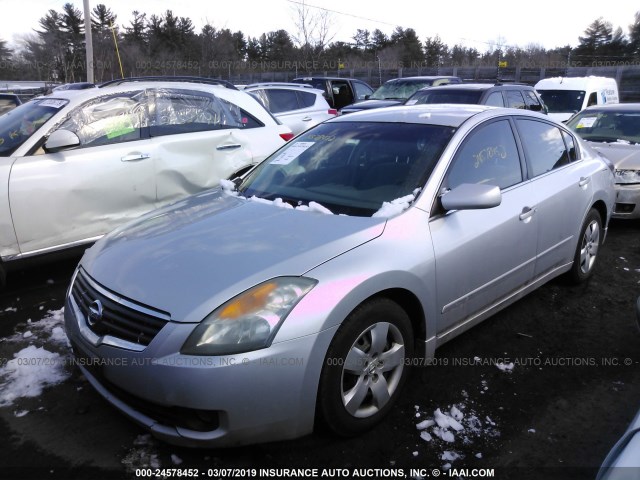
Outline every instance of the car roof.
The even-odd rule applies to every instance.
[[[320,80],[337,80],[350,81],[354,81],[367,84],[363,80],[347,77],[340,77],[318,76],[306,76],[304,77],[297,77],[293,79],[294,83],[296,81]]]
[[[240,91],[229,89],[223,86],[215,85],[201,84],[189,82],[162,82],[154,81],[148,82],[141,81],[137,82],[124,83],[117,85],[110,85],[95,89],[94,88],[81,90],[64,90],[52,92],[47,98],[55,98],[66,99],[74,103],[81,103],[89,99],[103,96],[115,93],[149,89],[169,89],[176,88],[209,92],[215,90],[216,94],[223,91],[236,93]]]
[[[513,109],[499,108],[481,105],[435,104],[430,105],[398,106],[360,111],[337,117],[328,121],[330,122],[355,121],[370,122],[431,124],[455,127],[459,127],[462,123],[474,115],[489,111],[509,113],[514,114]],[[517,113],[528,112],[519,109]]]
[[[254,98],[250,94],[236,89],[231,89],[221,85],[216,85],[187,82],[171,81],[167,82],[153,81],[138,81],[124,83],[117,85],[110,85],[99,88],[93,88],[81,90],[70,90],[56,91],[38,100],[47,99],[64,99],[69,101],[65,108],[73,108],[89,100],[116,93],[136,91],[148,89],[162,90],[167,89],[177,89],[207,92],[212,93],[219,98],[230,101],[247,110],[261,121],[268,125],[276,121],[270,113]],[[256,104],[259,108],[253,108]]]
[[[427,80],[450,79],[455,79],[460,78],[455,76],[412,76],[410,77],[401,77],[388,80],[386,83],[401,81],[423,81]]]
[[[586,108],[584,111],[612,111],[629,112],[633,112],[640,113],[640,103],[607,103],[609,104],[595,105]]]
[[[522,84],[494,84],[472,83],[467,83],[463,84],[452,84],[440,85],[433,87],[426,87],[420,90],[428,90],[454,89],[463,90],[487,90],[492,88],[511,89],[534,89],[531,86]]]
[[[313,88],[310,84],[295,82],[297,83],[289,82],[257,82],[251,84],[245,85],[243,89],[257,88],[272,87],[291,87],[309,89]]]
[[[309,85],[305,84],[304,85],[300,84],[256,84],[254,85],[250,85],[244,88],[243,91],[250,92],[257,90],[271,89],[275,89],[292,90],[313,93],[319,95],[323,95],[324,91],[313,87]]]

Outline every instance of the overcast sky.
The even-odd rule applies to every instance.
[[[600,17],[627,32],[636,11],[640,11],[640,5],[628,0],[567,2],[556,0],[541,0],[525,3],[500,0],[462,1],[387,0],[383,2],[368,0],[304,0],[309,7],[318,6],[331,10],[333,40],[350,42],[358,28],[372,31],[377,28],[390,35],[396,26],[415,29],[421,41],[437,35],[449,46],[458,44],[484,51],[499,39],[508,45],[524,47],[530,44],[541,45],[547,49],[566,45],[577,46],[578,38],[592,21]],[[161,16],[168,8],[177,16],[190,17],[199,33],[202,26],[208,23],[218,29],[228,28],[234,32],[240,30],[247,36],[255,37],[267,32],[284,29],[291,34],[297,34],[294,22],[296,7],[301,0],[247,0],[232,2],[225,0],[186,0],[179,2],[172,0],[89,0],[90,8],[102,2],[117,15],[117,22],[120,27],[130,25],[133,10]],[[38,28],[38,21],[51,9],[62,11],[62,5],[70,1],[78,9],[83,10],[83,0],[0,0],[0,38],[12,45],[22,35]]]

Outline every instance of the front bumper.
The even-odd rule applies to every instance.
[[[613,214],[612,215],[613,218],[628,219],[635,219],[640,218],[640,184],[616,184],[616,201]]]
[[[146,428],[157,438],[176,445],[196,447],[226,447],[293,438],[312,433],[318,382],[325,355],[335,329],[275,344],[267,348],[235,355],[212,357],[182,355],[178,352],[195,325],[169,321],[149,345],[141,351],[130,350],[98,341],[94,343],[83,335],[81,327],[86,320],[72,297],[68,295],[65,308],[65,328],[74,350],[77,364],[93,387],[110,403],[134,421]]]

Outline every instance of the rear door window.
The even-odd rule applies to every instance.
[[[533,177],[543,174],[570,163],[570,154],[565,143],[561,130],[557,127],[548,123],[536,120],[519,118],[516,121],[531,173]]]
[[[523,97],[520,91],[516,90],[506,90],[507,103],[507,107],[512,108],[525,109],[526,105]]]
[[[487,98],[485,102],[485,105],[501,107],[505,106],[504,100],[501,92],[497,91],[499,92],[492,92]]]
[[[160,89],[153,92],[153,99],[150,110],[150,130],[151,136],[157,136],[173,134],[235,128],[246,128],[256,122],[244,110],[233,104],[206,92],[198,91],[171,89]]]
[[[301,108],[305,108],[314,106],[316,101],[316,94],[309,92],[304,92],[296,91],[296,93],[300,107]]]
[[[265,91],[268,102],[267,108],[274,114],[277,113],[295,110],[301,108],[296,91],[294,90],[278,89],[267,89]]]

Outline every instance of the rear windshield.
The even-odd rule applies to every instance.
[[[55,99],[42,99],[40,100],[33,100],[19,106],[0,117],[0,156],[6,157],[11,155],[55,114],[69,102],[67,100]]]

